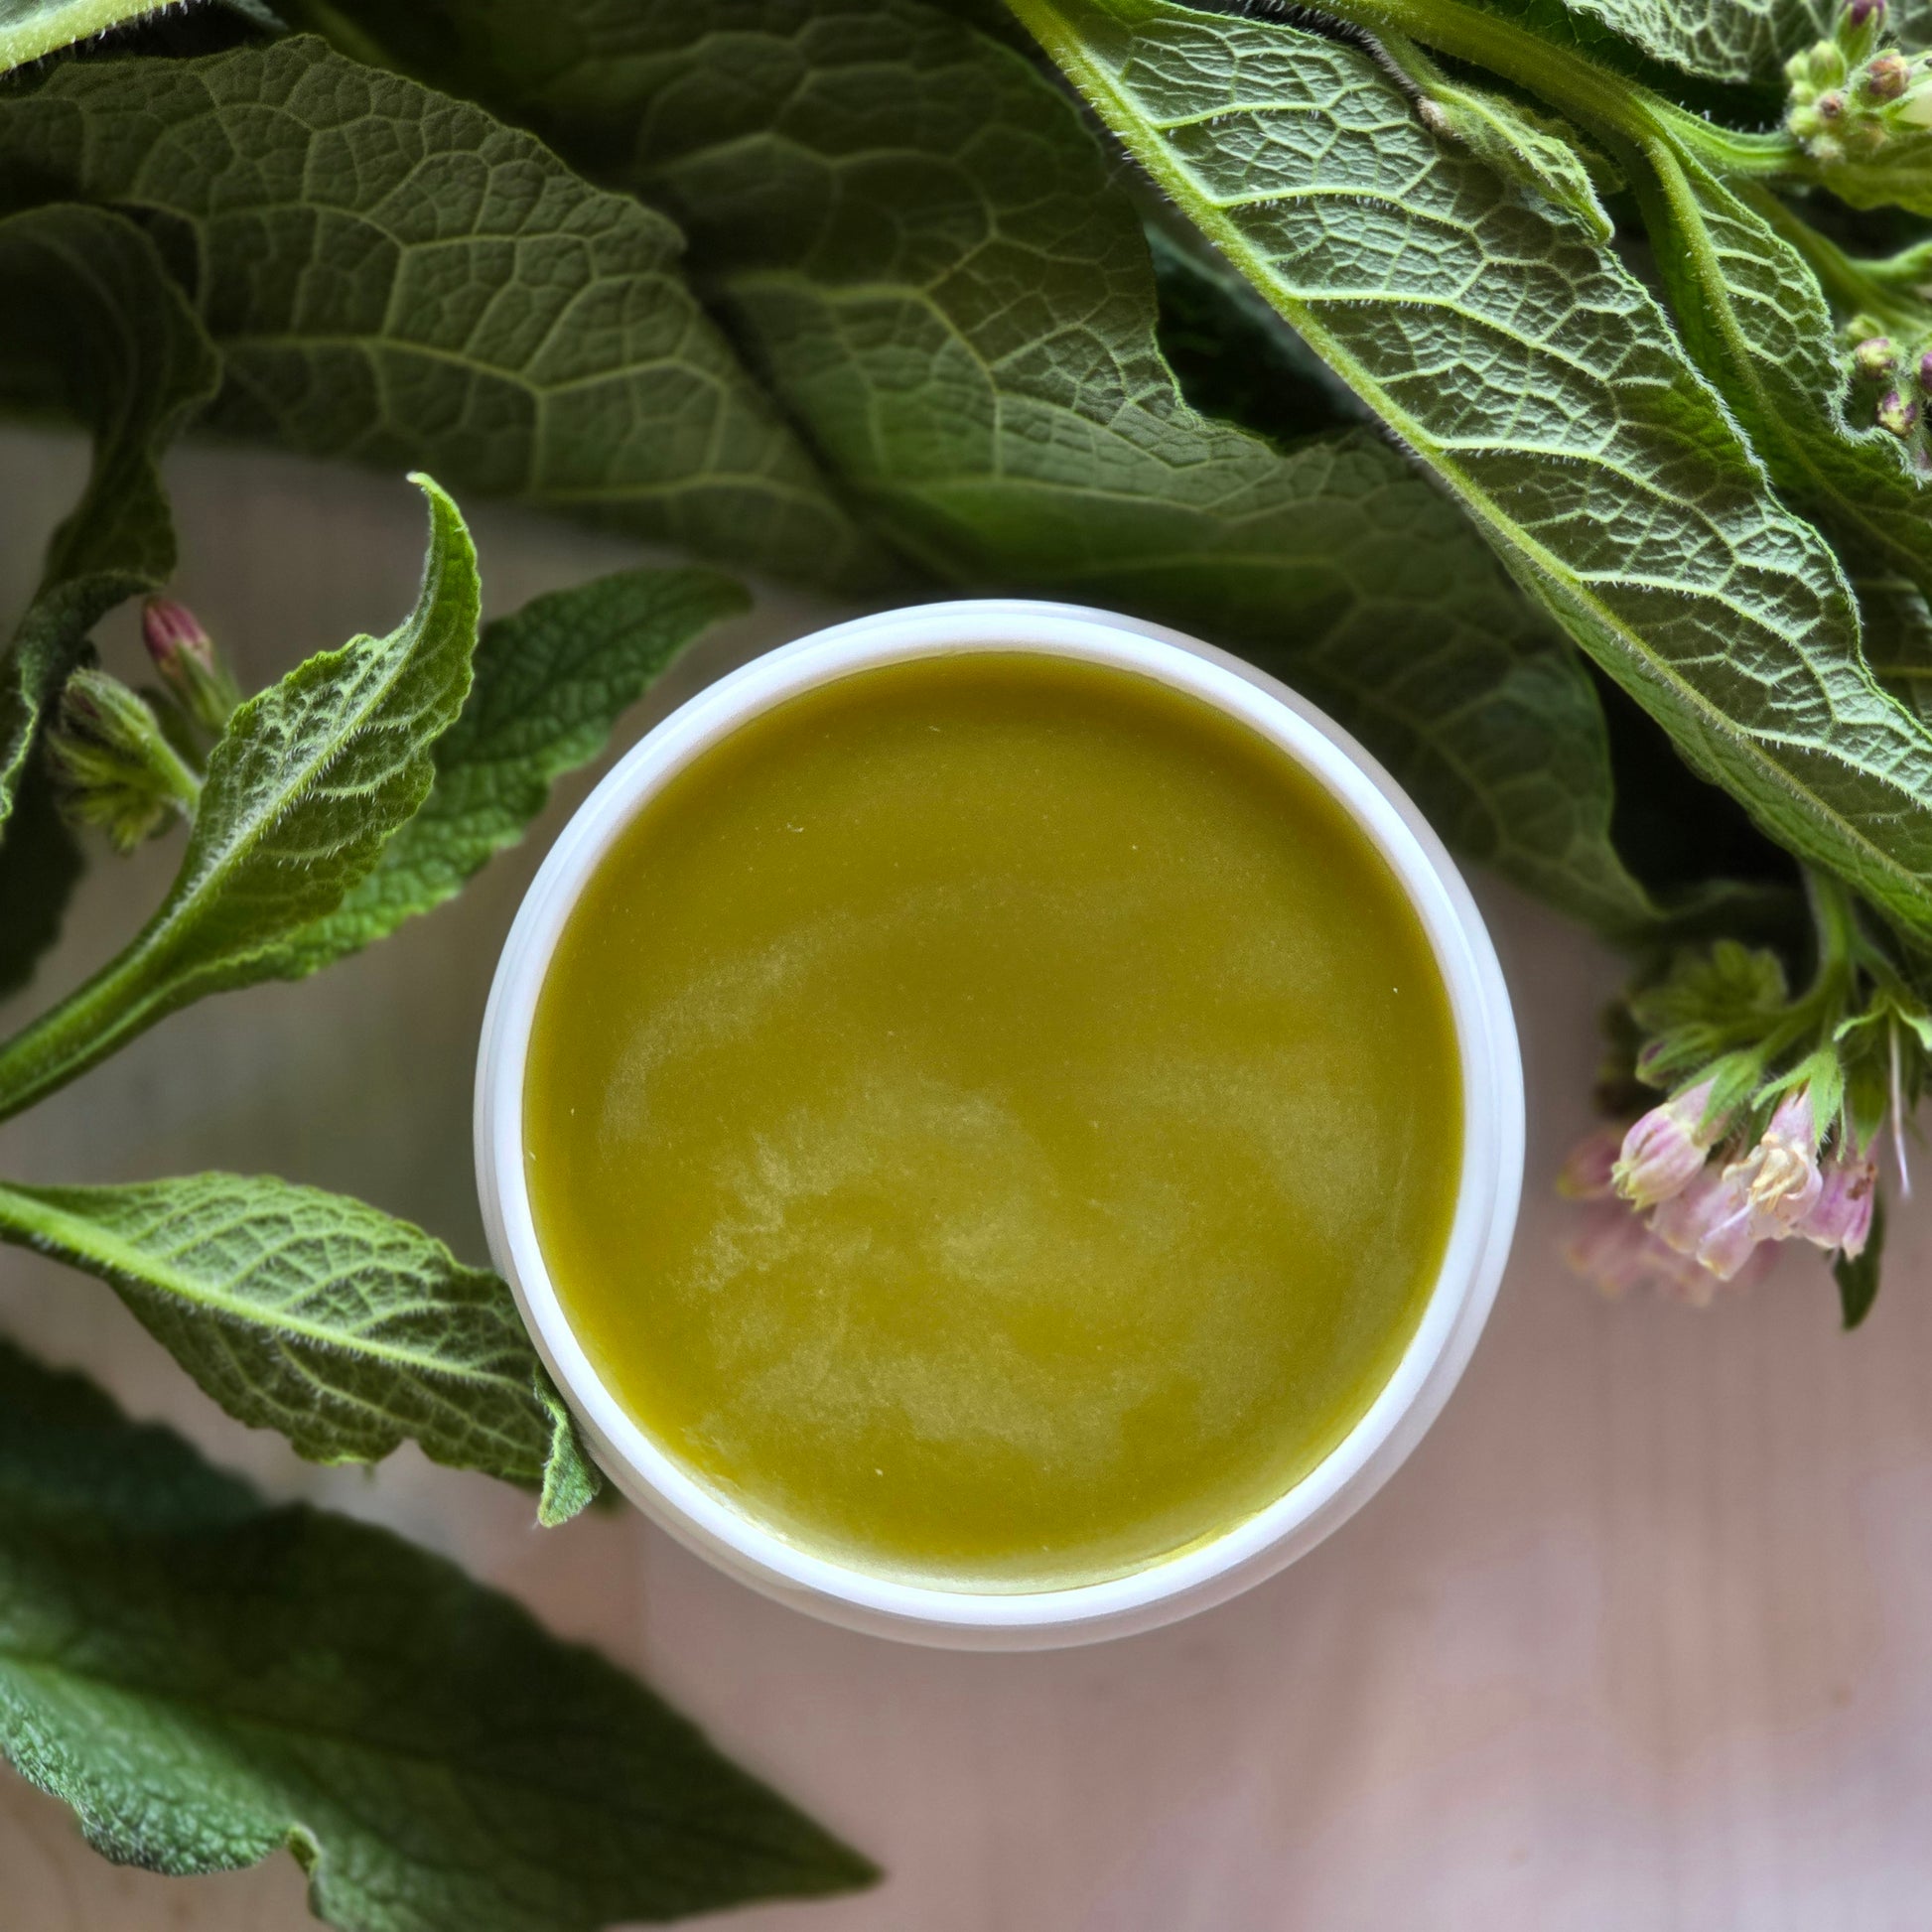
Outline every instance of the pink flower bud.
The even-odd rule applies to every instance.
[[[1810,1211],[1794,1232],[1824,1249],[1841,1251],[1849,1258],[1856,1259],[1865,1247],[1872,1220],[1877,1175],[1875,1163],[1867,1159],[1840,1159],[1828,1163],[1823,1171],[1822,1187]]]
[[[1916,401],[1905,396],[1898,389],[1890,389],[1877,403],[1875,414],[1877,424],[1900,438],[1907,436],[1917,424],[1920,411]]]
[[[1882,28],[1886,15],[1886,0],[1851,0],[1848,15],[1849,24],[1854,28],[1863,28],[1867,25]]]
[[[1716,1084],[1709,1078],[1679,1094],[1642,1116],[1627,1132],[1612,1175],[1616,1190],[1639,1209],[1649,1208],[1680,1193],[1700,1171],[1722,1121],[1705,1121]]]
[[[1912,78],[1911,65],[1903,55],[1894,51],[1877,55],[1866,64],[1859,83],[1860,91],[1869,99],[1880,101],[1894,100],[1904,93]]]
[[[204,627],[186,607],[166,598],[150,597],[143,606],[142,639],[170,696],[208,734],[218,736],[241,701],[240,691]]]

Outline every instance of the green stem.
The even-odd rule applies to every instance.
[[[20,1113],[83,1073],[193,995],[157,968],[150,927],[94,976],[0,1046],[0,1121]]]
[[[1661,138],[1694,150],[1717,172],[1729,176],[1809,176],[1812,164],[1787,133],[1749,134],[1719,127],[1669,102],[1637,83],[1505,18],[1459,0],[1321,0],[1321,10],[1375,35],[1394,33],[1489,69],[1539,97],[1613,144],[1642,150]]]

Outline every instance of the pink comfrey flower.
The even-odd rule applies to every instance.
[[[1683,1192],[1704,1166],[1709,1149],[1723,1128],[1723,1119],[1707,1119],[1716,1085],[1715,1079],[1709,1077],[1647,1112],[1628,1129],[1612,1173],[1615,1189],[1639,1211],[1659,1204]]]
[[[1731,1281],[1743,1270],[1765,1237],[1758,1232],[1747,1182],[1735,1165],[1720,1171],[1714,1164],[1704,1168],[1688,1187],[1658,1207],[1650,1227],[1659,1240],[1680,1255],[1689,1257],[1719,1281]]]
[[[1606,1125],[1594,1131],[1575,1147],[1557,1177],[1556,1190],[1566,1198],[1580,1200],[1602,1200],[1614,1193],[1614,1171],[1624,1137],[1622,1130]]]
[[[1740,1160],[1724,1170],[1726,1182],[1735,1177],[1747,1196],[1757,1239],[1783,1239],[1797,1231],[1818,1200],[1824,1183],[1817,1163],[1818,1133],[1809,1083],[1788,1091],[1779,1103],[1761,1140]]]
[[[1823,1170],[1821,1190],[1808,1215],[1793,1231],[1821,1248],[1840,1251],[1853,1260],[1864,1250],[1872,1222],[1877,1175],[1875,1163],[1868,1158],[1840,1158],[1828,1163]]]

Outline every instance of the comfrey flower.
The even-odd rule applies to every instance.
[[[1760,1141],[1739,1161],[1724,1169],[1724,1179],[1742,1186],[1759,1239],[1783,1239],[1794,1232],[1818,1201],[1824,1183],[1817,1162],[1819,1135],[1810,1085],[1805,1083],[1785,1093]]]
[[[1875,1162],[1865,1157],[1841,1158],[1828,1162],[1822,1172],[1822,1186],[1814,1205],[1793,1232],[1823,1249],[1835,1250],[1855,1260],[1863,1252],[1871,1230],[1876,1194],[1877,1171]]]
[[[1710,1118],[1717,1080],[1708,1077],[1643,1115],[1626,1133],[1611,1174],[1616,1191],[1639,1210],[1658,1205],[1681,1192],[1704,1166],[1709,1150],[1724,1129],[1723,1114]]]

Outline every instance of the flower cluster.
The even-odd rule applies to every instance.
[[[1695,1306],[1708,1306],[1722,1287],[1746,1285],[1766,1274],[1782,1242],[1801,1241],[1835,1256],[1849,1311],[1855,1303],[1846,1268],[1865,1257],[1858,1311],[1869,1304],[1881,1227],[1876,1144],[1889,1122],[1904,1179],[1903,1133],[1932,1063],[1932,1012],[1880,939],[1867,932],[1842,889],[1812,880],[1817,961],[1811,984],[1793,999],[1778,956],[1729,941],[1684,955],[1625,997],[1609,1091],[1620,1097],[1645,1085],[1667,1091],[1664,1100],[1593,1135],[1574,1152],[1558,1185],[1581,1205],[1565,1250],[1572,1267],[1612,1295],[1644,1282]]]
[[[1713,1153],[1725,1124],[1712,1115],[1713,1081],[1705,1080],[1652,1109],[1622,1133],[1607,1128],[1576,1150],[1559,1185],[1588,1205],[1582,1224],[1565,1249],[1572,1266],[1612,1295],[1646,1281],[1696,1306],[1708,1305],[1722,1285],[1747,1285],[1768,1271],[1777,1243],[1796,1237],[1854,1260],[1863,1252],[1872,1224],[1878,1171],[1870,1156],[1847,1149],[1823,1159],[1815,1097],[1809,1085],[1786,1091],[1760,1136]]]
[[[1902,344],[1873,318],[1863,314],[1854,316],[1841,333],[1858,410],[1868,411],[1870,421],[1910,445],[1922,468],[1932,463],[1923,439],[1914,437],[1932,407],[1932,341]]]
[[[1808,156],[1821,167],[1871,161],[1894,140],[1932,130],[1932,57],[1908,57],[1895,48],[1881,47],[1887,23],[1886,0],[1851,0],[1840,15],[1833,36],[1792,57],[1785,66],[1790,87],[1786,126]]]
[[[220,734],[240,700],[239,689],[203,627],[184,606],[152,597],[144,609],[142,637],[161,685],[140,693],[91,665],[75,671],[63,689],[57,716],[47,741],[47,756],[62,813],[69,824],[103,831],[117,850],[129,851],[179,820],[192,820],[202,792],[206,746]]]

